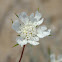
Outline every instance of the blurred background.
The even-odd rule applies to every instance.
[[[49,48],[52,54],[53,52],[57,57],[60,53],[61,56],[62,52],[62,0],[0,0],[0,62],[17,62],[19,61],[22,49],[22,48],[23,47],[19,46],[12,48],[16,43],[16,40],[17,34],[12,28],[12,23],[11,18],[14,22],[17,18],[18,19],[15,14],[15,13],[18,14],[21,12],[27,12],[28,16],[29,15],[33,12],[35,13],[36,9],[37,11],[39,7],[39,11],[43,16],[41,17],[45,18],[44,21],[43,25],[44,23],[49,29],[50,27],[52,31],[51,32],[51,36],[46,37],[42,39],[41,38],[39,42],[41,43],[37,46],[30,46],[30,44],[26,45],[26,46],[22,60],[22,62],[49,62]]]

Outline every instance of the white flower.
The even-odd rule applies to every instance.
[[[62,62],[62,55],[59,55],[56,59],[55,54],[51,54],[50,56],[51,62]]]
[[[40,26],[39,28],[39,25],[43,23],[44,18],[41,18],[42,16],[37,10],[34,17],[34,13],[33,12],[30,16],[26,16],[28,15],[24,12],[22,12],[19,16],[19,20],[17,20],[13,23],[12,28],[21,36],[16,39],[16,40],[18,44],[22,46],[28,43],[32,44],[33,45],[38,45],[39,44],[38,40],[39,42],[39,38],[42,38],[46,36],[50,35],[50,33],[51,29],[48,29],[48,31],[46,26]],[[21,22],[20,23],[20,21],[21,21]],[[38,27],[37,28],[37,26],[38,26]]]

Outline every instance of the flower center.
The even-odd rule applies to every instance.
[[[35,36],[36,34],[36,27],[32,25],[26,25],[22,27],[21,30],[21,37],[25,38],[26,39],[30,39],[30,38]]]

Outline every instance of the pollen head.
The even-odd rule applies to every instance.
[[[22,27],[21,30],[21,37],[28,39],[29,39],[34,36],[36,35],[36,27],[32,25],[26,25]]]

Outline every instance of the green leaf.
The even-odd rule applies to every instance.
[[[51,54],[51,50],[49,46],[48,48],[48,52],[49,56]]]
[[[16,36],[21,36],[19,35],[18,35]]]
[[[19,19],[19,17],[15,12],[15,14]]]
[[[15,47],[19,45],[20,44],[17,44],[12,47]]]
[[[11,18],[12,23],[13,25],[13,20]]]
[[[51,35],[50,35],[48,36],[53,36]]]
[[[39,7],[38,10],[39,12]]]
[[[13,20],[12,23],[13,25]]]

